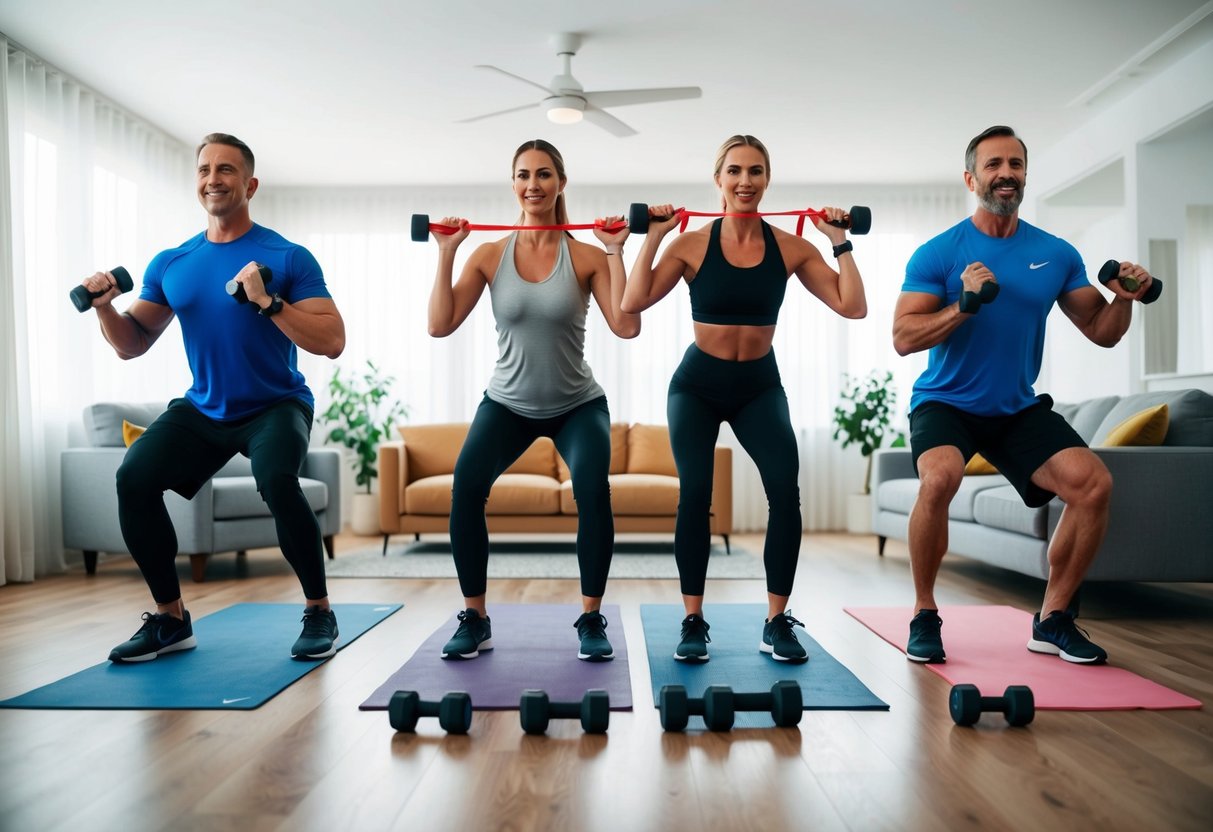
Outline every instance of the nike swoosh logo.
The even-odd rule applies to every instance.
[[[222,704],[227,705],[246,700],[252,697],[244,696],[246,697],[230,698],[222,698]]]
[[[375,607],[374,606],[373,611],[384,611],[392,609],[392,607],[388,606],[381,606],[379,607]]]
[[[1035,270],[1041,268],[1049,263],[1051,261],[1045,261],[1039,264],[1035,263],[1029,263],[1029,270]]]

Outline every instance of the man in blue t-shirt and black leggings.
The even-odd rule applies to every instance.
[[[1142,266],[1124,261],[1118,275],[1139,280],[1139,290],[1130,293],[1115,279],[1106,284],[1114,296],[1109,303],[1088,281],[1082,260],[1072,245],[1018,219],[1026,178],[1027,148],[1010,127],[994,126],[977,135],[967,146],[964,179],[980,203],[972,216],[920,247],[911,258],[895,313],[893,340],[899,355],[930,349],[928,367],[914,385],[911,401],[911,448],[921,487],[909,521],[909,547],[916,599],[907,650],[908,659],[925,663],[946,660],[933,584],[948,546],[948,507],[959,487],[967,460],[980,452],[1010,481],[1028,506],[1042,506],[1058,495],[1066,505],[1048,550],[1050,571],[1041,611],[1035,615],[1027,649],[1079,663],[1103,663],[1107,656],[1075,623],[1075,596],[1106,532],[1112,479],[1105,466],[1053,407],[1049,395],[1036,396],[1032,389],[1041,366],[1047,317],[1055,302],[1086,337],[1102,347],[1113,347],[1130,327],[1132,303],[1147,293],[1153,279]],[[991,291],[985,284],[997,286],[997,298],[983,303]]]
[[[189,613],[184,607],[175,566],[177,539],[162,496],[168,488],[189,499],[237,452],[249,456],[258,490],[275,518],[281,549],[299,578],[306,601],[303,631],[291,650],[296,659],[318,659],[333,655],[339,630],[327,597],[321,529],[298,483],[313,420],[314,398],[297,366],[297,348],[335,359],[345,348],[344,322],[326,287],[320,267],[308,250],[251,221],[248,204],[258,188],[251,149],[233,136],[216,132],[205,137],[197,151],[196,185],[198,198],[209,216],[207,230],[175,248],[159,253],[148,266],[139,298],[120,314],[110,304],[119,293],[113,274],[101,271],[83,282],[88,291],[101,294],[92,301],[104,336],[123,360],[142,355],[152,346],[174,317],[178,317],[194,382],[183,398],[175,399],[130,448],[117,474],[120,523],[125,542],[149,586],[157,607],[131,639],[115,647],[108,658],[115,662],[147,661],[160,654],[196,647]],[[242,285],[248,304],[237,304],[224,288],[233,279]],[[267,289],[261,267],[268,267],[271,278]]]

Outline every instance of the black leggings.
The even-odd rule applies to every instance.
[[[281,550],[296,573],[308,600],[327,597],[321,529],[299,485],[299,475],[306,457],[313,411],[298,399],[279,402],[255,415],[231,421],[216,421],[200,413],[187,399],[176,399],[130,447],[116,476],[121,531],[127,546],[142,573],[157,603],[166,604],[182,597],[175,564],[179,544],[164,500],[164,492],[171,489],[188,500],[238,452],[249,456],[257,488],[275,520]]]
[[[769,515],[764,548],[764,562],[769,593],[782,596],[791,595],[798,559],[802,529],[798,482],[798,453],[787,402],[773,351],[754,361],[731,361],[715,358],[691,344],[669,385],[667,412],[672,448],[679,476],[680,493],[676,526],[675,553],[683,595],[703,596],[709,555],[714,450],[721,422],[728,422],[745,450],[757,464],[768,501]]]
[[[604,595],[613,550],[614,530],[608,479],[611,453],[609,415],[606,397],[601,396],[554,417],[538,419],[521,416],[486,396],[479,406],[454,469],[450,531],[452,550],[463,596],[471,599],[486,593],[489,547],[485,507],[493,482],[541,436],[551,437],[570,470],[578,513],[577,551],[583,595],[596,598]]]

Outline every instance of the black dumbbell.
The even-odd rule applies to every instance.
[[[430,222],[429,215],[425,214],[413,214],[411,218],[411,239],[415,242],[424,242],[428,240],[430,235]]]
[[[465,692],[449,692],[438,702],[420,700],[418,692],[401,690],[395,692],[390,699],[388,709],[390,723],[395,730],[403,732],[414,732],[420,717],[438,717],[440,727],[450,734],[466,734],[470,728],[472,719],[472,703],[470,695]]]
[[[227,282],[225,287],[227,294],[235,299],[237,303],[243,304],[248,302],[248,298],[243,284],[233,278]],[[257,267],[264,285],[267,286],[272,282],[272,270],[267,266],[259,264]]]
[[[605,690],[597,689],[587,691],[580,702],[551,702],[545,691],[532,689],[523,691],[520,701],[520,721],[522,729],[528,734],[545,734],[551,719],[580,719],[583,730],[587,733],[596,734],[606,733],[609,725],[609,695]]]
[[[987,281],[981,285],[978,295],[981,303],[986,304],[993,302],[1000,292],[1000,284],[992,281]]]
[[[689,699],[683,686],[673,685],[664,686],[658,694],[662,728],[668,731],[680,731],[686,728],[690,715],[701,715],[710,731],[725,731],[732,728],[736,711],[770,711],[777,727],[790,727],[799,724],[803,711],[803,697],[799,683],[785,680],[774,684],[769,692],[735,693],[727,686],[709,686],[701,699]]]
[[[1035,712],[1034,697],[1030,687],[1019,685],[1008,686],[1001,697],[983,696],[974,684],[959,684],[950,689],[949,707],[953,720],[957,725],[968,726],[975,724],[983,712],[1002,712],[1010,726],[1024,726],[1032,722]]]
[[[90,292],[82,285],[78,285],[69,292],[70,299],[79,312],[84,312],[91,308],[93,299],[100,297],[108,290],[97,292]],[[133,287],[133,280],[125,268],[119,266],[110,270],[113,276],[120,293],[129,292]]]
[[[1108,260],[1103,265],[1098,274],[1099,282],[1106,286],[1111,280],[1118,277],[1120,264],[1117,260]],[[1163,283],[1154,277],[1150,287],[1140,300],[1144,304],[1153,303],[1161,295]],[[1135,292],[1140,288],[1140,282],[1131,275],[1120,278],[1121,285],[1126,291]]]

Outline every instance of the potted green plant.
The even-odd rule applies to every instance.
[[[407,407],[391,397],[390,388],[396,379],[386,375],[369,359],[364,370],[344,375],[340,367],[336,367],[329,383],[330,404],[320,417],[320,422],[329,428],[326,438],[329,442],[343,445],[351,451],[349,458],[355,473],[355,484],[360,490],[355,493],[351,523],[352,530],[359,534],[377,534],[379,530],[377,502],[372,494],[372,484],[378,475],[377,466],[378,444],[390,438],[396,420],[408,417]]]
[[[870,483],[872,462],[871,455],[892,436],[890,447],[904,447],[906,443],[904,432],[893,432],[891,427],[897,399],[892,373],[873,370],[863,377],[855,377],[844,373],[840,404],[835,407],[833,417],[834,439],[842,439],[843,449],[853,444],[859,445],[861,455],[866,459],[863,493],[849,496],[847,509],[847,530],[857,533],[867,533],[870,529]]]

